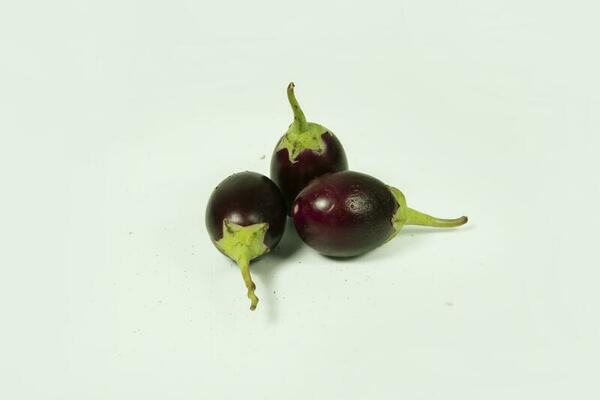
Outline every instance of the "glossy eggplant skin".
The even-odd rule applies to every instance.
[[[352,171],[345,171],[321,176],[315,179],[299,193],[292,206],[292,216],[297,232],[306,244],[325,255],[336,257],[350,257],[365,253],[385,243],[394,233],[392,218],[398,207],[398,203],[386,185],[377,179],[368,175]]]
[[[348,164],[345,152],[339,140],[330,132],[326,132],[321,137],[324,144],[323,150],[319,152],[307,149],[301,152],[294,162],[290,161],[288,150],[284,149],[277,151],[277,145],[271,159],[270,175],[273,180],[279,187],[285,199],[287,209],[290,210],[292,203],[300,191],[306,187],[313,179],[324,174],[347,170]]]
[[[268,223],[269,227],[265,235],[264,244],[271,249],[275,247],[283,235],[287,216],[283,197],[277,186],[267,177],[257,173],[248,171],[234,174],[222,181],[213,192],[208,203],[205,218],[206,226],[213,243],[223,238],[223,222],[226,218],[230,222],[238,225],[245,226],[262,223]]]

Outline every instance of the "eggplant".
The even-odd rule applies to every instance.
[[[324,126],[312,122],[308,122],[295,96],[294,89],[295,85],[292,81],[287,88],[287,96],[293,111],[294,120],[286,132],[280,139],[275,148],[271,159],[270,174],[273,181],[279,186],[285,199],[289,211],[292,202],[299,192],[313,179],[324,174],[347,170],[348,164],[343,146],[334,134]]]
[[[250,262],[267,253],[277,245],[283,236],[287,216],[284,199],[277,186],[267,177],[254,172],[242,172],[230,176],[221,182],[214,190],[208,202],[205,216],[206,228],[215,247],[239,265],[246,288],[248,297],[251,301],[250,309],[254,311],[259,300],[255,293],[256,286],[252,280],[250,272]]]
[[[306,244],[324,255],[335,257],[350,257],[360,255],[380,246],[395,237],[405,225],[418,225],[445,228],[461,226],[469,221],[466,216],[454,219],[440,219],[407,207],[406,200],[402,192],[369,175],[352,171],[343,171],[325,175],[315,179],[299,193],[292,206],[292,217],[294,225],[299,235]]]

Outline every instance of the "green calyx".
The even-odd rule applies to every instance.
[[[294,117],[294,121],[289,127],[287,131],[278,144],[276,151],[287,149],[290,162],[294,163],[299,154],[305,150],[310,150],[318,152],[322,152],[325,145],[321,137],[324,133],[328,132],[327,128],[315,123],[307,122],[306,118],[294,94],[294,84],[293,82],[288,85],[287,92],[288,99],[293,111]]]
[[[250,261],[266,253],[270,250],[264,243],[264,237],[269,227],[268,223],[255,224],[247,226],[243,226],[223,220],[223,237],[215,243],[218,249],[237,263],[241,271],[247,290],[248,297],[251,301],[250,309],[254,311],[259,300],[255,294],[256,286],[252,280],[249,269]]]
[[[406,199],[402,192],[396,188],[387,185],[388,190],[392,193],[398,205],[398,206],[391,220],[393,228],[393,232],[387,240],[391,240],[397,235],[407,222],[408,216],[408,208],[406,204]]]
[[[401,191],[396,188],[389,186],[387,187],[396,200],[398,207],[391,220],[393,228],[393,232],[388,239],[388,241],[395,237],[405,225],[417,225],[433,227],[446,228],[457,227],[465,224],[469,219],[465,216],[454,219],[445,219],[437,218],[410,208],[407,206],[405,197]]]

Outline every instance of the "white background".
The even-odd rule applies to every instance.
[[[600,116],[599,6],[593,1],[472,1],[267,2],[115,1],[20,1],[0,5],[0,114],[2,194],[0,398],[13,399],[597,399],[600,349],[598,235]],[[212,189],[230,173],[247,170],[268,174],[271,151],[292,119],[284,88],[293,79],[308,119],[328,126],[344,143],[351,167],[403,189],[411,206],[442,217],[470,216],[467,227],[450,231],[408,228],[392,242],[360,258],[345,262],[325,259],[303,245],[289,228],[280,248],[252,266],[261,302],[251,313],[238,269],[212,247],[204,226],[204,209]]]

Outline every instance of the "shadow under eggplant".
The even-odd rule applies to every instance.
[[[260,285],[257,289],[257,293],[261,299],[262,304],[259,303],[259,308],[265,309],[269,314],[269,319],[274,320],[277,318],[277,301],[274,297],[273,292],[277,290],[273,285],[273,279],[275,275],[283,266],[292,264],[289,259],[294,254],[303,246],[303,242],[297,233],[293,224],[289,217],[286,222],[286,228],[283,237],[277,246],[267,254],[251,263],[251,273],[260,279]],[[288,260],[288,264],[284,263],[284,260]]]

